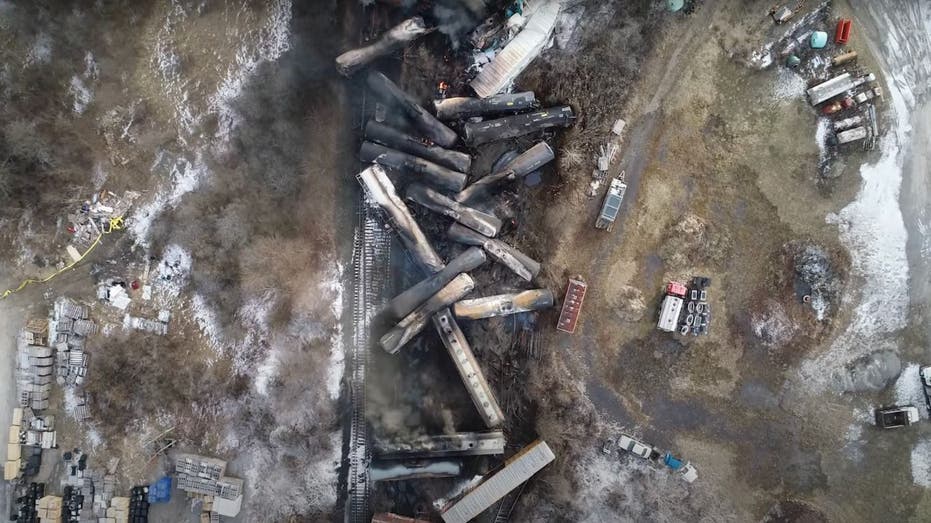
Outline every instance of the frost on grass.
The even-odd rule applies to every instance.
[[[923,389],[919,373],[920,365],[913,363],[904,367],[895,384],[896,405],[912,405],[918,407],[921,418],[928,419],[928,411],[924,407],[925,403]]]
[[[927,488],[931,488],[931,439],[926,438],[916,443],[911,452],[911,471],[913,482],[917,485]]]
[[[615,453],[607,455],[594,448],[585,453],[573,464],[566,485],[553,487],[558,490],[556,496],[543,495],[530,511],[529,521],[547,521],[566,518],[585,523],[594,523],[606,521],[641,521],[647,515],[662,521],[687,521],[696,513],[692,502],[696,496],[690,494],[687,484],[660,464],[652,464],[640,459]],[[567,507],[558,507],[554,500],[564,498],[570,500]]]

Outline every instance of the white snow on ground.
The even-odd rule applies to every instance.
[[[187,285],[192,267],[192,259],[190,253],[177,244],[170,244],[164,248],[161,258],[152,273],[152,284],[159,297],[167,301],[176,299]]]
[[[922,418],[928,419],[928,412],[925,406],[923,388],[919,374],[920,365],[913,363],[906,366],[900,374],[895,384],[896,405],[913,405],[917,407]]]
[[[819,164],[824,162],[828,152],[827,145],[827,140],[831,127],[831,119],[824,117],[819,117],[816,129],[816,134],[815,139],[819,149]]]
[[[266,337],[269,330],[268,319],[277,298],[277,294],[269,290],[262,295],[249,298],[242,306],[237,314],[238,318],[249,331],[261,337]],[[256,369],[253,385],[257,392],[262,395],[266,395],[268,382],[277,374],[279,361],[278,354],[280,347],[274,343],[263,360]],[[244,343],[250,341],[245,339]]]
[[[913,482],[917,485],[927,488],[931,488],[931,440],[925,439],[918,442],[913,448],[911,452],[911,471]]]
[[[304,464],[304,473],[296,479],[290,474],[276,474],[272,472],[280,466],[281,456],[268,447],[254,447],[246,450],[245,454],[247,462],[244,477],[249,498],[256,502],[255,506],[277,512],[267,512],[261,514],[247,513],[247,520],[273,520],[278,516],[307,512],[330,513],[336,505],[339,467],[342,456],[341,444],[342,440],[342,430],[336,430],[329,434],[329,453],[311,456],[304,453],[300,454],[300,460],[308,459],[313,460]]]
[[[193,162],[183,158],[178,158],[168,169],[168,180],[165,186],[159,189],[154,197],[146,203],[136,206],[129,219],[129,231],[133,234],[136,244],[144,247],[148,246],[148,233],[153,222],[166,210],[174,207],[180,202],[182,197],[198,187],[202,179],[209,175],[209,169],[203,160],[202,154],[198,153]],[[164,165],[166,151],[160,151],[157,155],[150,170],[154,171]]]
[[[237,51],[235,63],[230,66],[226,75],[220,84],[215,95],[210,98],[210,111],[218,114],[218,125],[217,136],[221,141],[221,145],[227,141],[230,133],[238,125],[238,118],[232,103],[241,93],[245,82],[263,62],[272,62],[276,60],[290,48],[290,27],[292,6],[290,0],[278,0],[269,6],[265,23],[257,32],[255,47],[242,47]]]
[[[93,100],[93,93],[91,90],[79,76],[76,75],[71,78],[69,90],[74,99],[73,104],[73,111],[77,114],[82,114]]]
[[[777,69],[776,80],[773,85],[773,98],[779,101],[790,101],[804,99],[806,91],[806,83],[804,79],[793,71],[787,68],[781,67]]]
[[[224,345],[224,340],[221,327],[218,322],[215,311],[211,307],[203,296],[199,294],[194,294],[192,301],[192,313],[195,320],[202,333],[206,336],[212,347],[218,354],[222,354]]]
[[[85,433],[89,444],[92,450],[97,448],[103,441],[101,434],[94,428],[89,428]]]
[[[802,377],[817,389],[827,388],[832,381],[831,373],[824,372],[824,368],[837,368],[871,352],[880,338],[905,327],[908,309],[908,286],[909,270],[906,254],[907,233],[899,205],[899,193],[902,181],[904,159],[908,153],[911,128],[908,119],[910,105],[905,101],[914,99],[907,83],[897,79],[889,84],[889,99],[895,120],[892,131],[880,140],[881,157],[876,163],[863,165],[860,172],[862,183],[856,199],[838,213],[827,215],[827,222],[838,226],[841,239],[851,254],[853,275],[863,280],[858,303],[853,312],[853,317],[846,331],[835,339],[830,349],[820,357],[804,363],[801,370]]]
[[[343,344],[342,314],[343,310],[343,283],[342,283],[344,267],[337,263],[327,279],[321,285],[327,289],[329,295],[334,295],[331,305],[331,311],[336,321],[337,328],[331,337],[330,360],[327,375],[327,389],[331,399],[338,400],[340,393],[340,384],[342,380],[345,368],[345,348]]]
[[[74,387],[62,387],[64,392],[63,397],[63,404],[65,412],[69,417],[74,418],[78,407],[78,400],[74,391]]]
[[[39,33],[36,37],[35,41],[30,48],[26,57],[25,64],[27,65],[48,63],[51,57],[52,45],[52,40],[46,33]]]
[[[156,40],[153,62],[161,86],[173,104],[179,140],[186,145],[195,134],[197,126],[207,114],[216,114],[218,118],[218,131],[207,143],[193,144],[196,154],[194,162],[181,158],[172,169],[169,181],[149,202],[138,207],[129,225],[137,245],[147,246],[148,232],[153,221],[166,209],[175,207],[184,195],[196,189],[210,173],[201,156],[202,149],[214,146],[222,150],[228,141],[230,132],[236,127],[237,119],[231,102],[242,93],[242,88],[261,63],[277,60],[290,46],[291,1],[280,0],[268,7],[265,22],[253,36],[239,38],[243,44],[236,50],[234,62],[228,66],[227,72],[214,93],[208,97],[208,110],[201,115],[189,101],[188,84],[182,76],[182,62],[173,42],[175,24],[185,21],[187,14],[182,4],[176,3],[168,14]],[[153,170],[162,162],[161,153],[153,165]]]

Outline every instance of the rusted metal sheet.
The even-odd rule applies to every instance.
[[[554,304],[553,292],[548,289],[534,289],[512,294],[503,294],[459,301],[453,305],[453,312],[457,318],[475,320],[532,311],[550,307]]]
[[[587,284],[579,277],[570,279],[557,324],[557,330],[572,334],[576,328],[587,289]]]

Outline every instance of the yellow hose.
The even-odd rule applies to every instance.
[[[54,273],[42,279],[36,279],[32,278],[24,280],[17,288],[5,290],[0,299],[4,299],[11,295],[21,291],[30,284],[37,284],[46,283],[62,273],[73,268],[87,257],[99,244],[104,234],[109,234],[114,231],[124,229],[124,220],[121,215],[120,217],[110,218],[108,225],[98,236],[85,252],[75,261]]]

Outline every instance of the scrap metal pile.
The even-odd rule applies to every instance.
[[[375,450],[380,461],[369,469],[373,481],[460,475],[461,456],[504,455],[504,435],[499,429],[506,419],[458,321],[475,320],[551,308],[556,300],[551,290],[535,285],[543,265],[500,238],[504,221],[495,214],[506,204],[499,196],[510,185],[535,172],[556,158],[546,139],[551,129],[570,126],[576,115],[567,105],[540,108],[534,92],[504,92],[550,39],[560,3],[542,0],[528,17],[523,29],[501,48],[469,85],[479,96],[445,97],[445,87],[429,112],[422,103],[381,72],[364,68],[430,30],[418,16],[400,23],[370,45],[344,53],[336,59],[337,70],[347,76],[359,73],[368,92],[379,102],[365,126],[358,159],[367,165],[356,175],[368,203],[380,207],[422,279],[390,300],[380,313],[389,328],[375,334],[383,351],[397,355],[432,323],[452,359],[472,401],[489,432],[431,436],[422,441],[382,443]],[[481,289],[486,296],[470,296],[478,286],[470,273],[491,260],[512,272],[526,289],[507,288],[503,293]],[[505,153],[490,170],[479,171],[473,160],[487,144],[533,135],[535,143],[521,152]],[[529,456],[538,456],[539,467],[526,467],[527,475],[505,492],[489,487],[475,507],[490,506],[554,458],[543,441],[525,448]],[[447,506],[441,515],[448,521],[457,521],[457,502]],[[401,460],[414,455],[420,460],[416,465]],[[350,495],[361,490],[350,485]]]
[[[858,53],[848,47],[853,27],[851,19],[841,18],[834,19],[829,16],[830,2],[824,2],[807,14],[801,17],[778,40],[768,44],[751,59],[751,63],[764,68],[781,58],[786,67],[793,69],[808,82],[807,97],[812,106],[819,108],[819,113],[832,120],[824,122],[826,143],[840,151],[852,144],[860,143],[865,150],[873,149],[880,130],[878,124],[875,105],[884,99],[881,87],[873,84],[877,78],[857,63]],[[796,13],[784,7],[772,11],[773,20],[778,24],[787,22]]]

